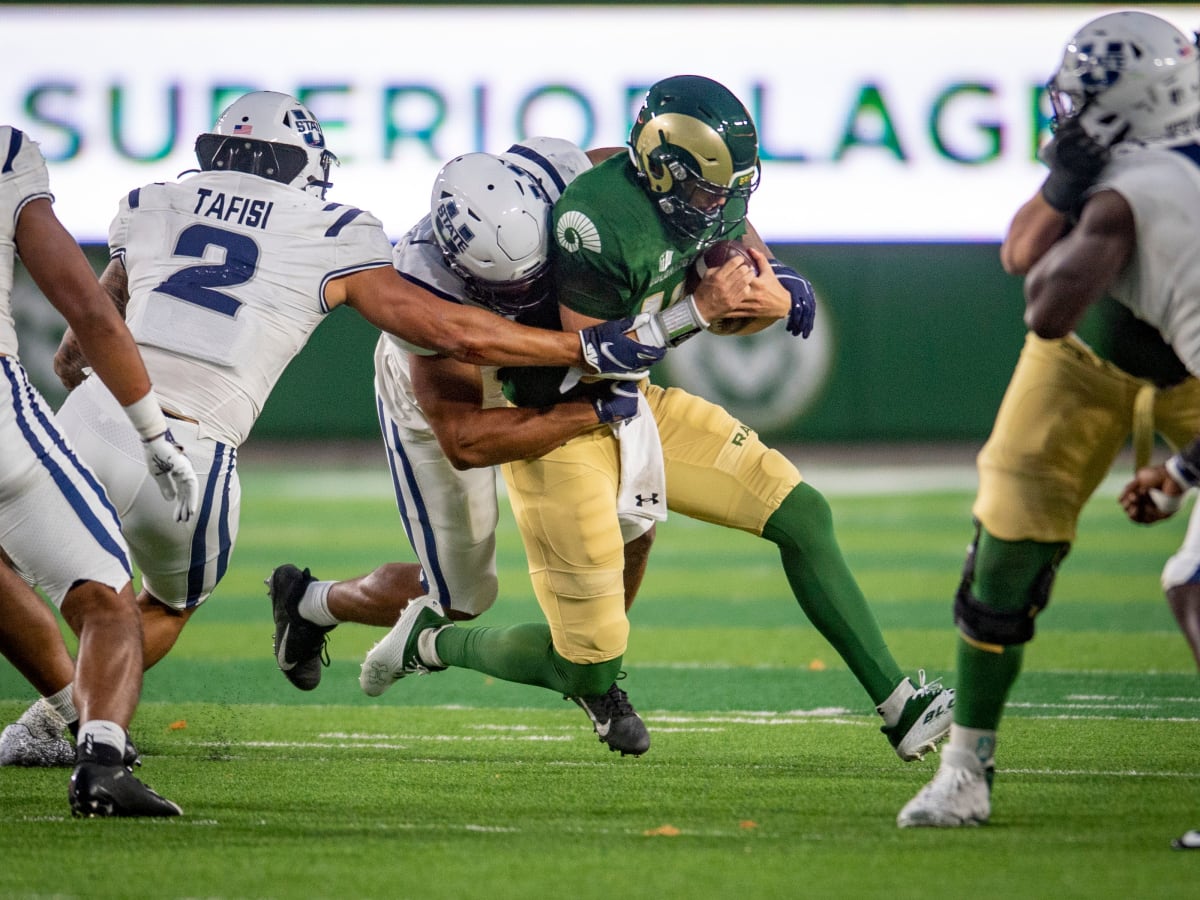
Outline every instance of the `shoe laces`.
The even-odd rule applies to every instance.
[[[984,778],[984,774],[974,772],[967,768],[955,765],[942,765],[925,789],[928,797],[935,799],[947,799],[954,796],[962,789]]]
[[[928,682],[926,680],[926,673],[924,669],[919,669],[917,674],[918,680],[913,698],[923,698],[927,696],[935,695],[944,689],[940,677]]]
[[[627,693],[620,689],[615,682],[605,694],[601,695],[603,704],[606,710],[612,718],[628,717],[635,714],[634,710],[628,699]],[[623,678],[625,673],[620,673],[619,678]]]

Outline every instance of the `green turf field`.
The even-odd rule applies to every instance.
[[[633,622],[625,686],[652,730],[653,749],[638,760],[606,752],[577,708],[546,692],[458,671],[408,679],[373,701],[357,690],[358,662],[380,632],[348,625],[331,635],[332,665],[312,694],[293,690],[274,666],[264,577],[280,562],[296,562],[329,579],[361,574],[385,559],[410,559],[382,470],[271,469],[246,461],[240,541],[220,592],[188,627],[172,655],[148,674],[133,733],[146,758],[140,777],[185,807],[177,820],[72,820],[66,802],[67,771],[0,768],[0,897],[151,897],[678,898],[1195,897],[1200,879],[1200,854],[1170,850],[1169,839],[1200,824],[1200,698],[1196,670],[1159,592],[1158,571],[1183,534],[1184,520],[1145,530],[1125,523],[1107,485],[1089,507],[1018,683],[1001,736],[992,824],[959,831],[899,831],[894,814],[935,771],[936,758],[903,765],[882,736],[865,695],[798,611],[768,544],[676,517],[661,527]],[[838,532],[897,657],[907,669],[953,678],[950,602],[968,539],[971,492],[955,488],[903,494],[904,478],[884,479],[892,493],[869,495],[829,483]],[[501,600],[486,618],[495,623],[537,620],[517,536],[506,512],[501,531]],[[14,671],[0,664],[0,722],[18,716],[33,695]]]

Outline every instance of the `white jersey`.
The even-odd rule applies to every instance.
[[[1112,190],[1120,194],[1132,208],[1137,233],[1133,257],[1110,292],[1140,318],[1159,330],[1194,377],[1200,375],[1200,147],[1194,136],[1187,140],[1118,146],[1093,190]],[[1200,505],[1194,505],[1183,544],[1165,563],[1161,578],[1164,591],[1200,580]]]
[[[390,263],[391,246],[379,221],[367,211],[328,201],[261,177],[235,172],[201,172],[174,183],[145,185],[124,197],[109,232],[110,254],[123,260],[128,275],[130,300],[126,316],[164,408],[199,422],[199,436],[238,446],[245,440],[279,377],[329,311],[323,293],[330,280]]]
[[[1133,210],[1136,230],[1136,244],[1133,257],[1110,292],[1139,318],[1158,329],[1193,375],[1200,375],[1200,143],[1175,141],[1168,143],[1119,145],[1092,191],[1112,190],[1120,194]]]
[[[9,126],[0,125],[0,353],[14,357],[18,355],[18,342],[11,306],[11,294],[14,277],[15,251],[14,236],[17,219],[22,208],[31,201],[40,198],[52,198],[46,166],[38,145],[20,131]]]

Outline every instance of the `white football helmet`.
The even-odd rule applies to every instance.
[[[465,281],[469,296],[504,316],[513,316],[539,304],[543,292],[530,290],[548,268],[548,256],[551,201],[540,183],[527,172],[489,153],[468,153],[449,161],[436,176],[431,196],[431,224],[437,242],[450,268]]]
[[[580,173],[591,168],[592,164],[585,152],[572,142],[563,139],[550,137],[529,137],[511,147],[499,157],[523,169],[539,181],[549,197],[551,204],[556,203],[566,186]]]
[[[309,109],[292,96],[271,91],[259,91],[246,94],[237,100],[220,115],[212,133],[201,134],[197,139],[195,149],[202,171],[238,171],[259,176],[311,192],[322,198],[330,186],[329,168],[338,163],[337,157],[326,149],[323,131],[319,122]]]
[[[1102,138],[1127,125],[1126,140],[1141,140],[1178,136],[1196,129],[1200,118],[1200,57],[1193,42],[1175,27],[1152,13],[1124,11],[1103,15],[1082,27],[1066,46],[1061,65],[1047,86],[1056,122],[1079,116],[1092,137]]]

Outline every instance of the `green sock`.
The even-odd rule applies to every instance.
[[[1031,586],[1037,582],[1046,568],[1064,551],[1067,544],[1000,540],[981,530],[979,542],[975,552],[975,568],[972,592],[976,599],[994,609],[1015,611],[1024,609],[1028,603]],[[1020,673],[1024,650],[1023,644],[1005,646],[999,653],[973,645],[959,636],[957,653],[958,664],[954,718],[956,724],[978,729],[997,730],[1010,688]]]
[[[511,626],[448,627],[437,635],[436,652],[444,664],[478,671],[507,681],[544,687],[566,696],[591,696],[606,692],[619,674],[623,657],[596,664],[579,664],[570,662],[558,654],[553,647],[549,627],[544,624],[529,623]]]
[[[955,723],[966,727],[993,731],[997,730],[1008,692],[1020,671],[1023,657],[1024,645],[1006,646],[1001,654],[982,650],[968,643],[960,636],[957,642],[957,674],[954,719]]]
[[[803,611],[820,633],[842,657],[876,705],[886,699],[905,676],[887,647],[875,617],[845,561],[833,531],[832,514],[826,498],[803,481],[789,495],[764,526],[763,537],[778,545],[784,569],[793,592]]]

